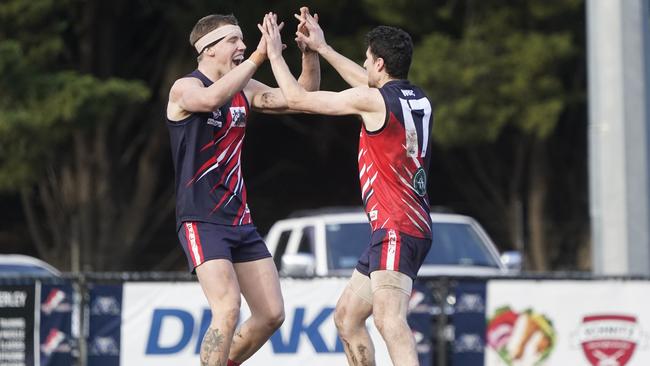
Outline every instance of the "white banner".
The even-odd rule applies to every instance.
[[[207,329],[210,319],[209,307],[198,283],[169,283],[142,282],[124,284],[123,295],[120,366],[156,366],[199,365],[200,335]],[[285,305],[286,320],[278,332],[250,359],[245,362],[245,366],[266,366],[270,365],[303,366],[308,362],[310,366],[346,365],[346,359],[333,322],[333,309],[346,283],[347,279],[328,279],[300,280],[282,279],[281,284]],[[370,318],[367,324],[375,345],[377,365],[391,364],[385,345]],[[240,321],[246,320],[250,313],[243,298]]]
[[[487,289],[487,314],[488,322],[485,366],[553,366],[560,365],[583,366],[650,366],[650,350],[648,345],[650,327],[650,283],[638,281],[514,281],[489,281]]]

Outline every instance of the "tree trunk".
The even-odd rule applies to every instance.
[[[535,140],[532,144],[531,156],[529,168],[528,213],[529,251],[531,262],[531,270],[542,271],[548,271],[548,263],[549,249],[551,245],[546,234],[545,215],[545,202],[547,198],[547,183],[546,178],[548,171],[546,151],[546,146],[543,141]]]

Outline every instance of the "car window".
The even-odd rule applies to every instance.
[[[314,250],[313,251],[314,235],[314,226],[307,226],[303,228],[302,235],[299,244],[297,252],[302,253],[313,254]]]
[[[281,233],[279,237],[275,252],[274,259],[274,263],[279,271],[281,269],[282,263],[281,259],[285,252],[291,232],[290,230],[286,230]]]
[[[369,245],[370,235],[370,224],[363,222],[361,223],[353,223],[331,224],[326,225],[326,232],[328,268],[333,270],[344,269],[351,269],[355,267],[360,256]]]
[[[484,243],[471,225],[464,223],[434,223],[432,232],[433,236],[432,246],[423,264],[438,265],[464,265],[493,267],[498,268],[498,264]]]

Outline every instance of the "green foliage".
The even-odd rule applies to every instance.
[[[10,1],[0,5],[0,33],[6,36],[0,40],[0,189],[15,189],[36,181],[42,174],[44,167],[53,162],[59,150],[69,144],[72,134],[82,128],[92,127],[96,124],[110,121],[120,110],[121,106],[142,101],[149,97],[149,90],[142,82],[113,79],[102,80],[90,75],[81,73],[71,68],[61,67],[70,51],[64,39],[68,18],[59,18],[64,15],[71,16],[62,9],[66,5],[75,5],[74,1],[56,1],[39,0],[35,1]]]
[[[522,133],[545,140],[553,131],[561,113],[566,106],[568,93],[562,81],[561,67],[576,55],[576,38],[559,17],[580,11],[580,1],[538,1],[524,2],[472,1],[431,4],[426,2],[387,2],[379,0],[364,0],[371,12],[380,19],[405,28],[412,33],[416,44],[410,78],[413,82],[425,88],[436,104],[436,123],[433,136],[441,145],[450,146],[497,141],[506,127],[514,127]],[[418,19],[418,14],[430,14],[432,22],[413,22],[408,19]],[[456,26],[450,23],[455,18]]]

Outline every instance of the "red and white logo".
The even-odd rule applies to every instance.
[[[603,314],[599,315],[584,316],[582,323],[576,333],[576,339],[589,362],[594,366],[625,366],[629,361],[638,347],[645,337],[636,317],[625,315]]]
[[[49,315],[53,312],[65,312],[71,310],[71,305],[65,302],[66,298],[66,292],[56,288],[51,290],[41,308],[44,313]]]
[[[41,349],[45,355],[50,355],[58,350],[62,345],[66,338],[66,334],[57,329],[51,329],[46,338],[45,341],[41,347]]]

